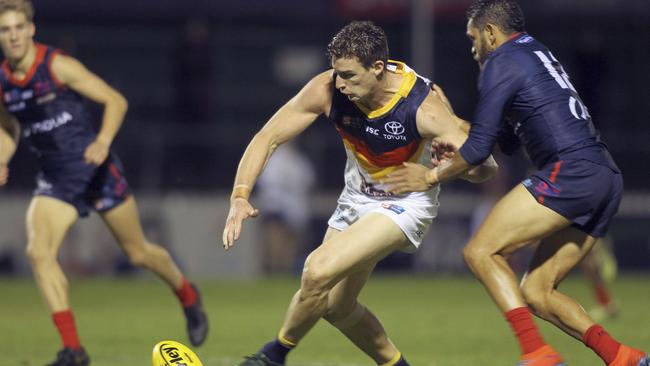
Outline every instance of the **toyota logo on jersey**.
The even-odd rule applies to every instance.
[[[403,125],[399,122],[395,121],[391,121],[385,124],[385,130],[389,133],[393,135],[400,135],[404,133],[405,129]]]

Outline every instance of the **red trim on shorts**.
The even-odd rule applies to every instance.
[[[550,175],[550,178],[549,178],[551,182],[555,182],[558,174],[559,174],[561,166],[561,165],[563,161],[559,161],[557,162],[556,162],[553,170]]]
[[[9,81],[10,82],[20,87],[24,87],[30,82],[34,75],[39,65],[43,62],[47,47],[41,44],[35,44],[36,50],[36,54],[35,59],[29,70],[26,75],[23,79],[18,79],[14,77],[13,73],[10,69],[8,64],[9,63],[5,61],[2,65],[3,70],[6,74]]]
[[[109,171],[114,178],[118,179],[122,178],[122,176],[119,170],[115,164],[111,162],[110,164],[109,162]]]
[[[544,196],[539,196],[538,198],[538,202],[541,204],[544,204]]]

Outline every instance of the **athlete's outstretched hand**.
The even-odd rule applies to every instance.
[[[106,159],[108,155],[109,149],[109,144],[103,141],[98,139],[93,142],[87,147],[85,151],[84,156],[86,163],[91,164],[98,166],[102,164]]]
[[[427,174],[430,170],[429,168],[423,165],[414,163],[404,162],[401,167],[398,168],[383,179],[382,182],[389,185],[388,189],[391,193],[400,194],[421,191],[427,191],[431,186],[427,181]]]
[[[0,163],[0,186],[4,186],[7,183],[9,175],[9,170],[7,164]]]
[[[234,242],[239,239],[241,232],[244,220],[250,217],[257,217],[259,213],[259,210],[255,208],[244,198],[237,198],[231,200],[231,204],[225,227],[224,229],[222,238],[224,247],[227,250],[234,245]]]
[[[433,139],[431,146],[431,151],[432,159],[431,161],[434,167],[438,166],[444,162],[452,159],[455,154],[457,150],[456,146],[448,142],[442,141],[443,140]]]

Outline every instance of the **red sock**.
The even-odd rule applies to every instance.
[[[545,345],[545,343],[541,335],[532,318],[532,315],[527,307],[519,307],[521,308],[516,308],[505,313],[506,317],[517,337],[523,354],[531,353]]]
[[[611,300],[609,293],[605,285],[597,285],[595,289],[596,296],[598,303],[605,306],[609,304]]]
[[[183,307],[187,307],[191,306],[196,302],[197,298],[197,293],[185,277],[183,277],[181,287],[175,291],[175,292],[181,303]]]
[[[52,314],[52,318],[58,330],[65,348],[77,349],[81,348],[80,342],[78,337],[73,314],[70,310],[65,310],[67,311],[56,312]]]
[[[583,336],[583,341],[587,347],[591,348],[606,364],[610,364],[615,358],[621,344],[614,340],[601,326],[596,324],[588,329]]]

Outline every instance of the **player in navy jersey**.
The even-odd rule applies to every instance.
[[[561,65],[549,50],[525,31],[523,13],[514,0],[476,0],[468,11],[467,35],[472,42],[472,53],[481,68],[478,86],[480,97],[475,117],[467,140],[450,160],[425,173],[429,185],[449,180],[479,164],[488,157],[497,141],[505,152],[515,151],[520,143],[538,170],[512,190],[497,203],[463,251],[466,262],[485,287],[511,324],[522,349],[521,366],[564,366],[563,358],[545,343],[533,321],[530,310],[540,317],[554,324],[595,351],[606,364],[614,366],[650,366],[650,359],[642,352],[619,343],[593,321],[578,303],[558,290],[559,284],[590,250],[598,238],[604,236],[621,200],[623,186],[621,174],[593,125],[589,114]],[[526,275],[520,285],[505,259],[506,255],[541,239]],[[426,189],[428,185],[419,186],[420,172],[406,168],[398,174],[395,183],[412,182],[398,187],[397,192]]]
[[[0,185],[4,185],[8,178],[8,166],[21,134],[38,157],[40,169],[36,189],[27,213],[28,255],[36,281],[61,336],[64,348],[51,365],[60,366],[88,365],[89,359],[78,337],[68,297],[68,283],[57,261],[57,254],[67,231],[79,217],[87,216],[91,209],[97,210],[133,264],[147,268],[155,273],[171,286],[178,296],[185,313],[191,342],[195,345],[201,344],[207,335],[207,321],[197,289],[187,281],[165,249],[147,240],[143,234],[135,201],[124,177],[121,163],[110,150],[111,143],[122,123],[128,105],[123,96],[73,58],[62,54],[57,50],[33,41],[35,30],[32,4],[26,0],[0,0],[0,46],[6,59],[0,70],[0,125]],[[99,133],[94,130],[83,106],[84,97],[105,106]]]
[[[423,192],[396,195],[387,191],[384,180],[401,165],[427,164],[431,167],[431,138],[438,137],[460,144],[466,139],[465,122],[455,117],[431,88],[431,83],[400,62],[388,60],[388,48],[384,31],[370,22],[352,22],[341,30],[333,39],[328,48],[332,69],[319,74],[306,84],[302,90],[279,110],[254,137],[242,157],[234,183],[229,213],[223,234],[223,243],[227,250],[239,238],[244,220],[259,214],[249,201],[249,195],[266,162],[276,147],[299,134],[321,115],[328,117],[342,138],[347,155],[347,162],[344,175],[345,185],[321,245],[310,254],[304,265],[300,289],[292,299],[278,337],[242,363],[247,366],[282,365],[289,351],[294,348],[320,318],[326,319],[379,365],[408,365],[373,313],[356,300],[377,262],[392,252],[399,250],[415,251],[436,214],[439,186],[433,186]],[[473,182],[490,178],[496,170],[496,163],[491,158],[463,177]]]

